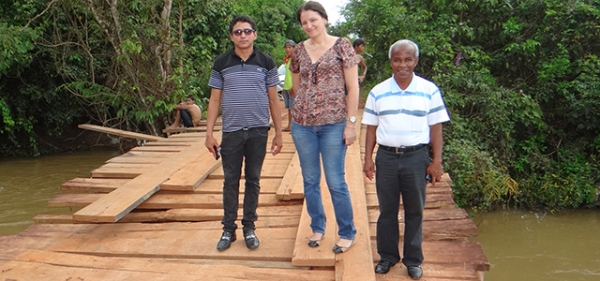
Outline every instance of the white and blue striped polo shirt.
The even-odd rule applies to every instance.
[[[393,77],[381,82],[372,89],[368,96],[362,120],[362,124],[378,126],[376,133],[377,143],[390,147],[412,146],[424,143],[430,143],[430,133],[429,126],[450,120],[439,88],[433,83],[414,74],[411,83],[405,90],[401,90]]]
[[[279,79],[276,65],[273,58],[254,47],[254,51],[248,59],[244,61],[236,54],[233,48],[227,52],[221,55],[215,60],[208,85],[213,88],[222,90],[222,108],[223,132],[232,132],[245,128],[268,127],[270,126],[269,96],[268,98],[267,88],[274,87],[279,83]]]

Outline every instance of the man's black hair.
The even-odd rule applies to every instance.
[[[195,101],[195,97],[192,95],[188,95],[187,98],[192,100]]]
[[[357,39],[355,39],[353,43],[353,47],[356,48],[356,47],[361,45],[365,45],[365,41],[363,39],[359,38]]]
[[[254,20],[250,17],[246,15],[240,14],[242,15],[236,15],[232,20],[230,23],[229,29],[230,35],[233,31],[233,27],[239,22],[245,22],[250,24],[252,29],[256,31],[256,24]]]

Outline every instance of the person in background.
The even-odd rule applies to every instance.
[[[286,71],[283,89],[284,95],[284,103],[285,107],[288,111],[288,124],[284,131],[291,131],[292,115],[291,111],[293,106],[294,96],[292,85],[292,73],[290,69],[291,58],[296,44],[293,40],[287,40],[284,45],[286,56],[284,59],[285,67]]]
[[[174,129],[180,127],[180,122],[183,123],[184,127],[195,127],[199,125],[201,120],[202,115],[201,110],[198,105],[195,104],[195,99],[193,95],[188,95],[185,102],[182,102],[175,107],[176,112],[176,116],[175,120],[172,125],[169,126],[168,129]]]
[[[321,194],[321,158],[329,192],[330,192],[338,227],[339,238],[332,250],[335,254],[345,252],[353,245],[356,232],[350,195],[345,178],[345,158],[347,147],[356,141],[355,125],[358,106],[358,90],[357,57],[348,39],[332,36],[327,33],[328,17],[322,5],[314,1],[307,1],[297,10],[297,18],[309,39],[298,44],[295,49],[290,67],[293,79],[293,89],[295,98],[293,108],[292,137],[298,153],[301,167],[307,211],[311,218],[311,228],[313,233],[308,242],[309,247],[317,247],[325,234],[325,216]]]
[[[365,145],[364,173],[371,180],[375,177],[380,213],[377,223],[376,241],[380,260],[375,268],[375,273],[386,274],[393,265],[400,261],[398,246],[399,240],[399,224],[398,217],[400,197],[401,195],[404,211],[404,237],[402,262],[407,268],[409,276],[413,279],[420,279],[423,274],[421,266],[424,259],[422,248],[423,233],[422,228],[427,182],[430,177],[432,185],[440,180],[443,173],[442,164],[443,139],[442,134],[442,122],[450,121],[441,92],[435,84],[414,74],[414,69],[419,60],[419,48],[414,42],[405,39],[396,42],[389,48],[389,57],[393,76],[375,86],[368,95],[362,122],[367,126]],[[377,142],[379,146],[374,163],[371,155]],[[433,153],[430,161],[429,147]]]
[[[353,47],[359,59],[359,65],[362,70],[362,75],[359,75],[358,80],[359,81],[359,85],[363,83],[365,79],[367,72],[367,67],[363,56],[361,55],[364,50],[365,46],[365,43],[363,39],[357,38],[359,39],[355,39],[353,43]]]
[[[234,17],[229,26],[230,39],[235,47],[217,57],[214,63],[208,85],[212,88],[208,107],[207,128],[205,146],[217,159],[220,152],[224,172],[223,193],[223,232],[216,249],[222,251],[228,249],[236,239],[236,222],[238,210],[239,183],[241,176],[242,163],[244,163],[245,189],[243,205],[243,217],[241,221],[246,245],[250,249],[256,249],[260,244],[255,232],[256,210],[258,203],[260,188],[259,181],[266,152],[270,115],[279,117],[273,119],[275,134],[271,147],[271,153],[276,156],[282,148],[281,115],[277,90],[279,78],[275,61],[268,55],[257,49],[252,43],[257,38],[256,25],[253,19],[245,15],[239,15]],[[213,135],[215,122],[218,116],[220,106],[222,110],[222,139],[220,145]]]

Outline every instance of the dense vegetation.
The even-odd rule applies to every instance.
[[[594,183],[600,176],[600,1],[566,0],[479,1],[475,0],[352,0],[344,11],[346,22],[332,28],[332,33],[353,37],[360,36],[367,41],[369,72],[366,89],[391,75],[386,52],[396,39],[409,38],[420,44],[422,55],[416,73],[436,82],[443,91],[453,120],[445,126],[445,167],[454,181],[455,200],[461,205],[470,205],[480,209],[514,206],[555,210],[585,206],[596,202],[598,190]],[[0,155],[38,155],[53,150],[52,140],[60,140],[68,129],[85,122],[156,134],[163,128],[173,105],[187,94],[195,94],[204,105],[208,96],[207,80],[216,55],[231,47],[227,32],[228,23],[234,14],[247,13],[258,22],[258,46],[281,62],[284,39],[302,40],[304,36],[295,19],[295,12],[302,0],[165,0],[127,1],[11,0],[0,2]]]

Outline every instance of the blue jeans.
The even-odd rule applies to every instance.
[[[304,192],[308,213],[311,218],[311,228],[314,233],[325,233],[326,218],[324,212],[320,186],[321,172],[320,158],[322,158],[323,166],[328,189],[330,193],[338,226],[338,235],[344,239],[353,239],[357,233],[354,226],[352,204],[345,177],[345,157],[347,148],[344,142],[343,133],[346,121],[338,123],[319,126],[303,126],[292,122],[292,136],[299,157],[304,185]]]
[[[241,172],[242,162],[245,161],[245,192],[243,206],[243,216],[242,223],[244,232],[255,229],[254,223],[258,217],[256,212],[260,190],[259,182],[263,163],[265,158],[268,133],[269,127],[244,129],[232,132],[223,132],[220,148],[224,173],[223,200],[224,215],[222,222],[224,231],[235,232],[237,227],[236,223],[239,201],[239,183],[241,176]]]

